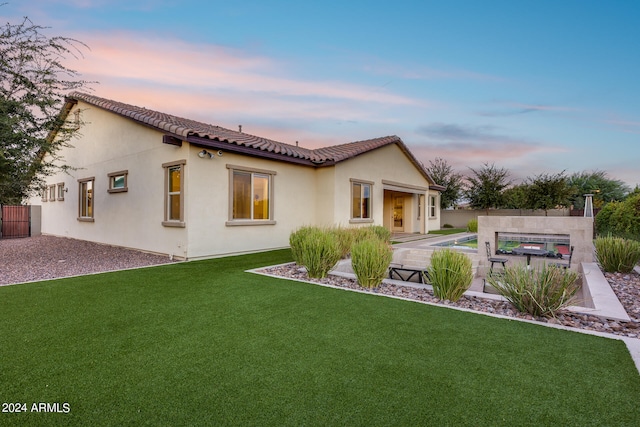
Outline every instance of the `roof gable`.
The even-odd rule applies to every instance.
[[[398,136],[389,136],[314,149],[308,149],[289,144],[180,117],[80,92],[72,92],[67,99],[67,104],[63,109],[63,114],[68,113],[70,104],[81,101],[133,120],[198,146],[211,147],[240,152],[244,154],[318,167],[332,165],[355,157],[370,151],[392,144],[397,144],[415,166],[432,185],[434,182],[421,164]]]

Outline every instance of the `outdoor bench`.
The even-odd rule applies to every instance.
[[[391,264],[389,268],[389,279],[394,279],[395,274],[399,280],[406,281],[411,281],[411,279],[417,275],[419,283],[428,283],[430,279],[427,269],[418,267],[407,266],[400,264]]]

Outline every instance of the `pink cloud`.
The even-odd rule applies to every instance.
[[[399,105],[423,105],[421,101],[389,92],[380,88],[337,81],[307,81],[286,76],[285,64],[277,63],[269,58],[249,55],[236,50],[213,45],[194,45],[178,40],[156,39],[145,35],[129,33],[99,34],[78,35],[92,49],[86,56],[86,60],[79,63],[75,68],[88,78],[100,81],[117,79],[121,81],[130,80],[163,86],[177,86],[183,88],[198,88],[203,91],[211,90],[230,91],[258,94],[276,94],[280,96],[307,97]]]

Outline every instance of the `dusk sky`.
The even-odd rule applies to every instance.
[[[47,0],[11,0],[0,8],[1,23],[17,23],[26,15],[36,24],[51,27],[47,34],[76,38],[90,46],[81,60],[70,59],[66,65],[80,72],[83,79],[97,81],[92,94],[233,129],[242,124],[244,132],[310,148],[397,134],[425,165],[440,156],[464,175],[488,162],[509,170],[514,181],[540,174],[601,170],[633,187],[640,183],[640,0],[553,0],[331,1]]]

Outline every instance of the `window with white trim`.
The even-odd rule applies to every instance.
[[[364,181],[351,180],[351,220],[371,220],[372,218],[371,208],[372,202],[372,189],[373,183]]]
[[[56,185],[51,185],[48,187],[49,193],[48,197],[49,201],[55,201],[56,199]]]
[[[228,225],[234,225],[251,223],[256,224],[274,224],[273,215],[273,177],[277,172],[273,171],[230,165],[226,165],[230,172],[230,194],[229,198],[230,208]]]
[[[95,178],[93,177],[78,180],[79,186],[79,211],[78,220],[83,221],[94,221],[94,190]]]
[[[180,160],[178,161],[166,163],[162,165],[165,170],[165,208],[163,225],[171,227],[185,227],[184,216],[184,169],[186,164],[186,160]]]

